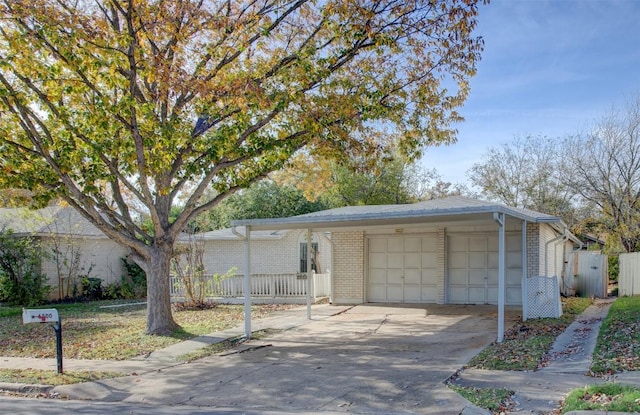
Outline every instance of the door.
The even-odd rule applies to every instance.
[[[406,303],[435,303],[437,298],[437,241],[436,234],[424,234],[413,236],[376,236],[368,239],[368,301],[373,302]]]

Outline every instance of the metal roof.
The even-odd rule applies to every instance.
[[[505,205],[461,196],[447,198],[402,205],[381,205],[351,206],[321,211],[287,218],[233,220],[231,226],[250,226],[252,230],[300,229],[304,228],[319,229],[331,229],[365,226],[411,224],[445,222],[455,222],[473,220],[492,220],[494,213],[501,213],[522,220],[538,223],[557,223],[564,227],[561,219],[555,216],[542,213],[527,209],[509,207]]]
[[[189,237],[201,240],[210,241],[214,240],[218,241],[227,240],[239,240],[240,238],[237,234],[233,233],[232,227],[223,229],[194,234]],[[280,240],[289,233],[285,230],[269,230],[267,231],[260,231],[252,232],[251,237],[252,240]]]

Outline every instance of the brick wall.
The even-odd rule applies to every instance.
[[[275,274],[280,273],[297,273],[300,269],[300,242],[304,242],[306,237],[306,231],[289,231],[281,239],[269,240],[250,240],[251,256],[251,273]],[[207,274],[224,274],[234,267],[239,275],[244,273],[245,256],[243,240],[210,240],[205,242],[205,256],[204,261]],[[319,243],[319,251],[321,271],[326,273],[331,267],[331,245],[325,238],[315,235],[313,241]]]
[[[357,304],[365,302],[364,287],[364,254],[365,250],[364,237],[364,232],[336,232],[332,234],[333,250],[333,259],[334,269],[332,274],[333,292],[333,304]]]

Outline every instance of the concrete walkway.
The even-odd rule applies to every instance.
[[[514,399],[516,406],[508,413],[521,414],[554,414],[561,402],[571,390],[589,385],[606,383],[606,379],[590,376],[589,370],[600,327],[614,299],[598,300],[573,322],[555,341],[551,351],[549,364],[540,370],[533,372],[493,371],[474,369],[465,369],[455,381],[457,385],[485,388],[505,388],[515,391]],[[616,382],[640,385],[640,372],[629,372],[615,375]],[[593,415],[600,414],[600,411],[581,411]]]

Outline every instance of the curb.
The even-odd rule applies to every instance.
[[[52,391],[54,387],[53,385],[33,384],[11,383],[4,383],[0,382],[0,391],[13,393],[26,394],[48,394]]]
[[[578,410],[574,411],[571,411],[564,414],[567,415],[628,415],[636,412],[613,412],[609,411],[593,410]]]

